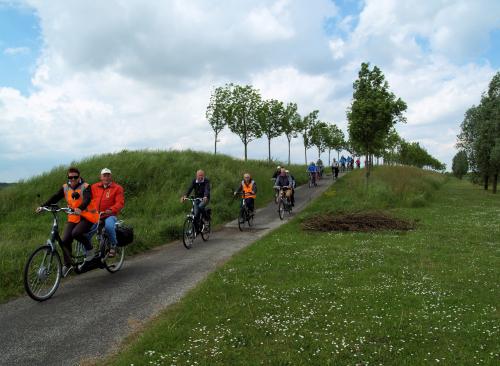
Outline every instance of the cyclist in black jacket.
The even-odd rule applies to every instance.
[[[185,194],[181,198],[181,202],[185,201],[187,196],[188,196],[194,191],[195,198],[201,198],[203,201],[197,201],[194,206],[195,212],[195,221],[199,221],[200,214],[203,219],[207,219],[205,209],[209,202],[210,198],[210,183],[209,179],[205,177],[205,172],[202,170],[198,170],[196,173],[196,178],[192,182]]]

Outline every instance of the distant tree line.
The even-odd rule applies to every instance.
[[[307,164],[307,149],[315,146],[318,150],[318,156],[323,152],[328,151],[330,156],[331,151],[341,151],[345,145],[344,134],[335,124],[319,121],[317,109],[302,117],[298,112],[297,104],[290,102],[286,104],[275,99],[263,99],[258,90],[249,85],[237,85],[230,83],[215,89],[212,94],[206,112],[206,117],[214,132],[214,153],[217,154],[217,144],[219,135],[226,127],[240,138],[244,147],[244,156],[247,161],[249,143],[258,138],[265,137],[268,143],[268,160],[271,161],[271,144],[272,140],[281,136],[286,136],[288,143],[288,164],[290,164],[290,147],[292,139],[296,138],[301,134],[303,139],[305,163]]]
[[[358,78],[353,85],[354,90],[352,103],[347,112],[349,138],[347,141],[344,134],[336,124],[319,120],[319,110],[314,110],[303,116],[299,115],[297,104],[292,102],[286,103],[273,99],[263,99],[259,91],[250,85],[236,85],[231,83],[218,87],[212,92],[206,112],[206,117],[214,132],[214,153],[216,154],[219,135],[226,127],[240,138],[244,147],[244,156],[247,161],[249,143],[263,137],[267,140],[268,150],[268,160],[271,161],[271,140],[285,135],[288,142],[288,164],[290,164],[290,147],[292,139],[302,137],[304,148],[304,163],[308,163],[307,151],[311,148],[317,148],[318,160],[323,152],[328,152],[328,163],[330,164],[332,151],[337,151],[337,158],[342,150],[346,150],[354,156],[366,156],[367,176],[368,178],[374,158],[383,158],[385,163],[414,165],[420,167],[426,167],[437,170],[444,170],[445,166],[432,156],[416,142],[407,142],[398,135],[395,128],[396,122],[405,122],[404,112],[407,108],[406,103],[389,91],[389,87],[381,70],[376,66],[371,70],[368,63],[362,63]]]
[[[461,131],[458,137],[457,147],[461,149],[454,159],[454,167],[453,171],[455,175],[461,176],[470,169],[473,177],[475,181],[483,184],[486,191],[492,179],[492,189],[493,193],[497,192],[498,175],[500,170],[500,72],[497,72],[491,80],[487,91],[483,93],[479,105],[474,105],[466,111],[461,127]],[[464,162],[464,155],[466,159]]]

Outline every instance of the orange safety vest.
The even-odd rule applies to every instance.
[[[256,198],[256,196],[255,194],[251,195],[250,192],[251,194],[254,190],[254,181],[252,180],[249,185],[246,184],[244,180],[243,180],[241,184],[242,184],[243,192],[245,193],[244,198]]]
[[[77,208],[82,204],[83,200],[83,191],[90,185],[84,182],[74,189],[70,186],[68,184],[64,184],[63,186],[65,198],[69,207],[73,209]],[[91,200],[90,204],[88,205],[86,209],[82,211],[80,215],[74,214],[68,214],[68,222],[75,223],[80,223],[80,216],[84,217],[87,220],[92,223],[97,223],[99,218],[99,214],[95,208],[95,203]],[[72,197],[74,193],[78,193],[79,197],[76,199]]]

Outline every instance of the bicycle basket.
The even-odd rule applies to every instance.
[[[117,238],[118,246],[122,247],[127,245],[133,242],[134,236],[133,228],[123,225],[117,225],[115,231],[116,229],[116,234]]]

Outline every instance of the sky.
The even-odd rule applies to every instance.
[[[396,126],[400,135],[410,141],[418,141],[433,155],[450,166],[455,150],[456,136],[465,111],[479,101],[493,75],[500,69],[500,0],[363,0],[238,0],[146,0],[77,1],[73,0],[0,0],[0,182],[14,182],[91,155],[128,149],[190,149],[212,151],[214,137],[204,115],[213,88],[229,82],[254,85],[264,97],[297,103],[302,115],[318,108],[320,120],[337,124],[347,134],[346,110],[352,100],[352,87],[361,63],[366,61],[381,68],[393,92],[408,104],[407,123]],[[239,158],[243,157],[243,147],[237,136],[226,130],[220,135],[219,151]],[[262,139],[249,143],[249,158],[267,158],[267,143]],[[287,160],[287,139],[280,138],[272,141],[272,157]],[[292,161],[303,163],[303,145],[299,137],[292,142]],[[311,148],[308,157],[317,157],[317,152]]]

